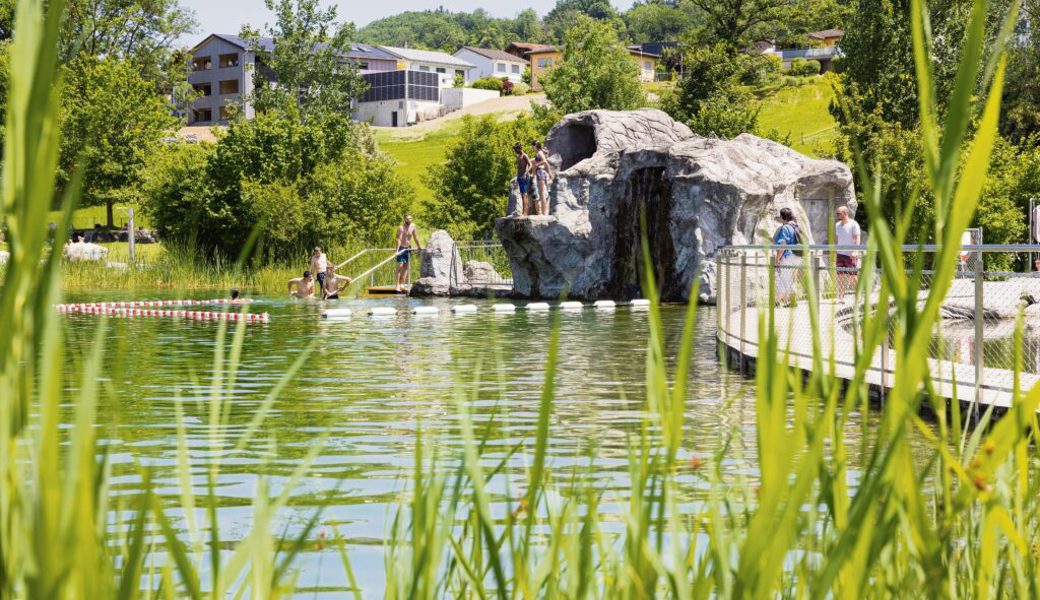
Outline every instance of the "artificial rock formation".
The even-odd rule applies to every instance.
[[[502,280],[491,264],[479,261],[463,261],[456,243],[446,231],[437,230],[431,236],[427,245],[423,250],[421,259],[420,276],[411,286],[410,296],[461,296],[486,297],[494,293],[500,295],[508,295],[508,289],[503,290],[497,283]]]
[[[775,142],[744,134],[732,140],[699,137],[661,111],[647,109],[629,112],[591,111],[566,116],[550,133],[546,143],[557,175],[550,193],[550,216],[523,217],[513,214],[496,222],[496,232],[510,257],[516,295],[535,298],[556,298],[565,293],[575,298],[627,300],[639,296],[642,265],[640,222],[643,217],[655,275],[666,301],[688,300],[695,279],[701,277],[701,301],[714,302],[714,255],[719,248],[733,244],[765,243],[779,225],[779,210],[790,206],[809,241],[825,239],[837,205],[846,205],[855,213],[853,180],[849,169],[840,162],[811,159]]]

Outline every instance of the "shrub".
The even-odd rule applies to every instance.
[[[530,87],[528,84],[520,82],[522,83],[514,83],[512,87],[512,95],[516,96],[520,96],[525,95],[530,92]]]
[[[505,95],[512,95],[514,88],[514,83],[507,78],[503,78],[501,82],[502,86],[502,93]]]
[[[819,61],[813,60],[807,60],[803,58],[794,58],[792,62],[790,71],[792,75],[800,76],[804,77],[818,75],[821,70],[821,65]]]
[[[473,82],[472,87],[476,89],[494,90],[495,91],[502,92],[503,89],[502,80],[494,77],[484,77]]]
[[[455,75],[453,84],[454,88],[461,88],[465,87],[465,77],[462,73]]]
[[[531,85],[531,70],[529,66],[526,66],[523,72],[521,77],[521,81],[525,84],[529,86]]]

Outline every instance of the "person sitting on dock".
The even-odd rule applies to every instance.
[[[400,293],[405,291],[408,284],[411,248],[411,242],[414,241],[418,250],[423,250],[410,214],[405,214],[402,225],[397,229],[396,236],[396,259],[397,263],[396,282],[396,291]]]
[[[288,283],[288,290],[290,297],[308,300],[313,299],[315,292],[314,282],[311,271],[308,270],[303,272],[303,276],[299,278],[290,279]],[[295,285],[296,291],[292,291]]]
[[[337,274],[335,265],[329,264],[327,269],[322,287],[323,297],[324,300],[338,300],[340,292],[346,289],[354,282],[350,277],[342,276]]]

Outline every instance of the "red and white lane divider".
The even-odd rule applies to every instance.
[[[103,302],[83,303],[55,305],[60,310],[65,307],[65,312],[80,312],[87,307],[137,308],[155,308],[197,306],[206,306],[232,304],[237,304],[228,299],[213,299],[211,300],[170,300]]]
[[[225,321],[232,322],[243,321],[249,323],[266,323],[270,321],[270,315],[266,313],[246,313],[178,310],[143,308],[128,308],[115,306],[119,303],[102,303],[98,304],[66,305],[55,305],[59,313],[75,313],[95,315],[105,315],[138,318],[172,318],[203,321]]]

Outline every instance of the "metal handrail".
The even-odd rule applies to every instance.
[[[381,252],[396,252],[396,248],[375,248],[373,249],[366,249],[356,254],[337,266],[337,270],[341,269],[347,265],[370,253]]]
[[[719,251],[731,251],[764,250],[775,251],[783,249],[794,250],[823,251],[839,250],[846,251],[858,251],[863,252],[869,249],[867,245],[822,245],[818,244],[797,246],[793,245],[762,244],[754,245],[736,245],[720,247]],[[1040,252],[1040,244],[1009,244],[1007,245],[967,245],[959,246],[960,251],[969,252]],[[936,252],[942,249],[942,245],[905,245],[900,248],[905,252],[923,251],[928,252]]]

